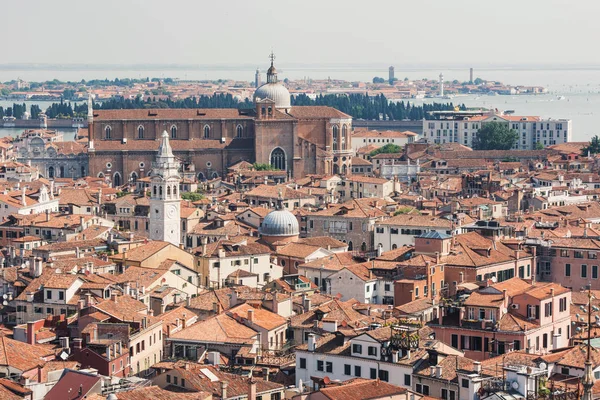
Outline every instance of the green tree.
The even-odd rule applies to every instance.
[[[73,89],[65,89],[62,94],[64,99],[69,100],[74,100],[75,98],[76,91]]]
[[[473,148],[477,150],[507,150],[511,149],[518,139],[518,133],[514,130],[510,129],[507,124],[496,122],[491,122],[486,124],[479,129],[473,142]]]
[[[374,77],[373,79],[373,83],[384,83],[385,81],[385,79],[381,77]]]
[[[398,208],[394,213],[394,216],[405,214],[416,213],[414,214],[419,214],[419,213],[415,208],[408,206]]]
[[[543,150],[544,148],[544,144],[543,146],[542,142],[536,142],[535,147],[534,145],[534,150]]]
[[[263,164],[259,163],[255,163],[254,162],[253,167],[256,171],[275,171],[278,170],[271,165],[266,163]]]
[[[476,85],[480,85],[481,84],[485,82],[480,78],[476,78],[473,83]]]
[[[583,155],[587,156],[588,152],[590,154],[596,154],[600,153],[600,138],[596,134],[591,140],[588,145],[583,147],[582,150],[582,155]]]
[[[185,200],[188,200],[194,202],[199,200],[204,199],[204,197],[201,193],[193,192],[183,192],[185,193],[181,193],[181,198]]]
[[[375,155],[383,153],[386,154],[400,153],[402,151],[402,147],[398,145],[394,144],[387,144],[377,149],[372,151],[370,154],[371,157],[375,156]]]

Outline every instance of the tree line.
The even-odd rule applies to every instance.
[[[454,103],[436,103],[419,105],[411,104],[410,101],[390,102],[383,94],[372,96],[365,94],[335,95],[320,95],[313,100],[304,94],[292,97],[292,105],[299,106],[330,106],[357,119],[374,120],[422,120],[428,112],[437,111],[451,110],[455,109]],[[229,108],[250,109],[254,107],[250,99],[240,100],[230,94],[214,94],[210,96],[204,95],[182,99],[160,98],[149,96],[145,98],[139,96],[134,99],[112,98],[93,105],[94,109],[134,109],[157,108]],[[87,102],[75,103],[61,99],[60,103],[53,103],[44,111],[49,118],[62,118],[87,117]],[[14,105],[5,109],[0,108],[0,117],[7,116],[13,116],[20,119],[26,110],[26,105]],[[37,118],[41,111],[37,105],[31,105],[31,118]],[[465,110],[465,106],[461,104],[460,109]]]
[[[455,109],[454,103],[437,103],[418,105],[411,104],[410,101],[391,102],[382,94],[371,96],[364,94],[336,95],[334,94],[320,95],[314,99],[312,99],[304,94],[292,97],[292,105],[305,106],[329,106],[337,109],[351,116],[356,119],[375,120],[403,120],[407,119],[412,120],[420,120],[424,118],[427,113],[434,111],[446,111]],[[458,107],[462,110],[467,110],[464,104]]]

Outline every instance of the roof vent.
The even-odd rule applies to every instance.
[[[149,110],[148,112],[148,116],[157,116],[158,114],[159,113],[155,110]]]

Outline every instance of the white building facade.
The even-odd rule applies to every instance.
[[[438,119],[434,119],[430,116],[423,120],[423,138],[430,143],[449,143],[454,142],[471,147],[478,131],[486,124],[492,122],[503,123],[518,133],[519,137],[513,148],[519,150],[534,150],[539,141],[544,147],[552,145],[570,142],[572,138],[572,122],[568,119],[543,119],[537,116],[520,116],[500,114],[489,114],[462,112],[449,112],[447,113],[437,113]]]

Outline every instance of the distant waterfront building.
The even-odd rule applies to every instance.
[[[513,149],[520,150],[535,150],[536,143],[540,142],[544,147],[552,145],[570,142],[572,138],[572,124],[570,119],[543,119],[538,116],[520,116],[496,112],[478,111],[442,111],[429,114],[423,121],[423,138],[431,143],[447,143],[454,142],[471,147],[478,131],[485,124],[491,122],[505,123],[510,128],[518,132],[519,138]]]
[[[389,83],[392,84],[393,84],[395,77],[395,75],[394,66],[390,66],[389,69]]]
[[[439,78],[439,96],[442,97],[444,96],[444,88],[443,73],[440,73]]]
[[[472,67],[470,69],[470,78],[469,82],[472,83],[474,82],[474,71]]]
[[[258,68],[257,67],[255,74],[255,88],[257,88],[261,86],[262,84],[260,69]]]

